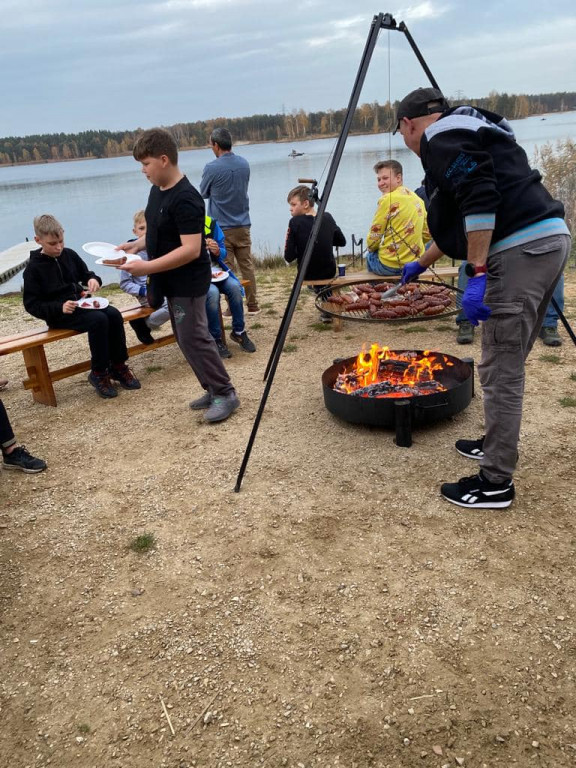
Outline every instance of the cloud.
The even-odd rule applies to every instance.
[[[403,7],[397,10],[394,14],[396,21],[419,20],[435,18],[448,12],[448,6],[443,6],[437,5],[427,0],[416,5]]]

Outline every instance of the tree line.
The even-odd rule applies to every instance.
[[[229,128],[236,142],[288,141],[339,134],[347,109],[310,112],[295,109],[288,113],[258,114],[247,117],[225,118],[179,123],[168,127],[181,149],[206,147],[212,128],[224,125]],[[129,154],[142,128],[131,131],[93,130],[70,134],[60,133],[0,138],[0,165],[91,158],[105,158]],[[468,103],[494,111],[510,119],[519,119],[532,115],[576,109],[576,92],[564,92],[534,95],[500,93],[492,90],[487,97],[471,99],[459,92],[451,103]],[[376,101],[357,107],[351,129],[352,133],[378,133],[393,130],[395,112],[398,102],[380,104]]]

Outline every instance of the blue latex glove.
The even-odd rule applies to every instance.
[[[481,274],[469,279],[466,286],[462,300],[462,308],[467,318],[472,325],[477,326],[479,321],[484,321],[490,316],[491,310],[483,302],[486,289],[487,279],[486,274]]]
[[[401,279],[401,284],[403,285],[416,279],[421,274],[426,271],[427,267],[422,267],[418,261],[414,261],[408,263],[403,267]]]

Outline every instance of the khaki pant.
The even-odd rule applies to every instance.
[[[480,463],[484,476],[493,483],[501,483],[512,477],[517,461],[517,448],[520,432],[525,376],[525,361],[537,337],[555,287],[562,273],[570,251],[571,241],[568,235],[554,235],[515,247],[489,257],[485,303],[492,311],[482,328],[482,355],[478,370],[483,393],[486,434],[483,448],[485,456]]]
[[[238,227],[224,230],[225,242],[227,253],[226,261],[234,272],[240,271],[241,278],[251,282],[246,288],[246,297],[248,309],[250,311],[258,308],[254,265],[251,253],[251,240],[249,227]]]

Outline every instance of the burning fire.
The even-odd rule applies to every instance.
[[[444,354],[427,351],[421,353],[408,351],[404,352],[391,351],[387,346],[382,347],[373,343],[368,351],[364,345],[352,368],[339,373],[334,386],[335,391],[363,397],[396,398],[425,395],[447,390],[435,377],[436,373],[454,365]]]

